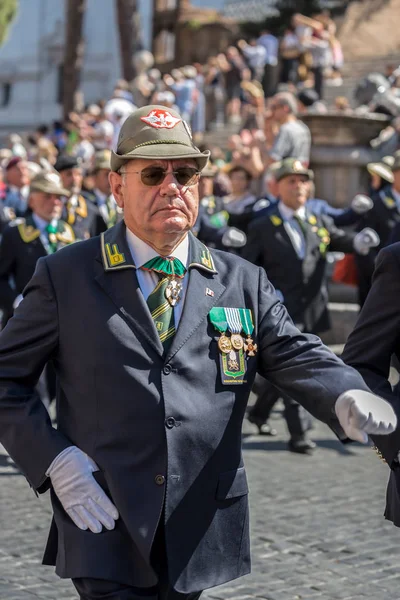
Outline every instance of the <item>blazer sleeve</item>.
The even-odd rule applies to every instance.
[[[9,314],[12,314],[14,300],[17,296],[17,291],[10,286],[10,276],[14,274],[15,266],[15,254],[16,250],[15,235],[17,232],[17,227],[7,227],[1,239],[0,248],[0,306],[2,310]]]
[[[334,409],[335,403],[340,394],[351,389],[369,390],[363,379],[357,371],[346,365],[325,346],[317,336],[301,333],[294,325],[285,308],[278,300],[273,289],[262,269],[260,275],[258,328],[259,350],[260,355],[259,372],[277,388],[301,404],[318,419],[328,424],[340,439],[347,439],[337,420]]]
[[[72,443],[53,427],[46,409],[34,388],[48,360],[56,355],[58,340],[58,320],[56,300],[45,259],[40,259],[33,277],[24,292],[24,298],[16,310],[14,315],[0,335],[0,441],[33,487],[41,492],[47,490],[48,482],[45,472],[55,457]]]
[[[356,234],[351,232],[347,232],[337,227],[331,217],[325,215],[321,218],[325,227],[329,232],[330,238],[329,250],[335,252],[354,253],[353,241]]]
[[[263,249],[262,244],[263,236],[261,230],[260,222],[265,222],[263,217],[262,219],[257,219],[250,223],[247,235],[247,242],[241,252],[242,257],[250,262],[259,266],[262,266],[262,257]]]
[[[354,330],[350,335],[346,344],[342,357],[345,362],[358,370],[371,390],[391,402],[399,418],[400,414],[399,399],[392,389],[389,379],[392,353],[400,353],[400,243],[384,249],[379,253],[373,278],[373,283]],[[400,432],[398,428],[394,433],[388,436],[373,436],[374,441],[390,466],[400,450]]]

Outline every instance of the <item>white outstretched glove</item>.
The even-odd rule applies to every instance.
[[[368,434],[383,435],[390,434],[396,429],[397,423],[397,419],[392,407],[388,402],[372,393],[362,390],[348,390],[340,395],[337,400],[335,406],[335,411],[341,426],[346,434],[350,439],[364,443],[368,443]]]
[[[358,254],[364,255],[368,254],[369,250],[374,247],[377,247],[380,243],[380,239],[377,233],[372,229],[368,227],[364,229],[355,235],[353,242],[353,246],[355,250]]]
[[[223,246],[227,247],[240,248],[246,245],[247,241],[247,237],[244,232],[234,227],[229,227],[225,232],[222,237],[222,242]]]
[[[364,214],[373,208],[373,201],[370,197],[363,194],[357,194],[352,200],[350,205],[353,211],[358,214]]]
[[[89,529],[94,533],[100,533],[103,526],[110,530],[114,529],[115,522],[119,517],[118,511],[91,474],[99,469],[95,462],[87,455],[74,445],[63,450],[52,462],[46,473],[50,478],[55,492],[65,510],[77,527],[83,530]]]

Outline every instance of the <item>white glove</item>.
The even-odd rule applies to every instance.
[[[346,434],[349,438],[362,443],[368,443],[368,434],[383,435],[390,434],[396,429],[397,423],[397,418],[390,404],[379,396],[363,390],[348,390],[340,395],[337,400],[335,406],[335,411],[341,426]]]
[[[246,234],[242,231],[234,227],[229,227],[225,232],[222,237],[222,244],[226,247],[231,247],[240,248],[246,245],[247,239]]]
[[[275,290],[276,295],[281,303],[284,303],[284,298],[283,294],[280,290],[276,289]]]
[[[350,206],[355,213],[360,214],[364,214],[373,208],[373,201],[370,197],[363,194],[357,194],[351,202]]]
[[[353,246],[355,250],[358,254],[364,255],[368,254],[369,250],[373,247],[377,247],[380,243],[380,239],[377,233],[372,229],[368,227],[357,233],[353,241]]]
[[[23,299],[23,295],[21,294],[19,294],[15,299],[13,303],[13,309],[15,310],[19,305],[22,301]]]
[[[109,530],[114,529],[115,522],[119,517],[118,511],[91,474],[99,469],[95,462],[87,455],[74,445],[63,450],[52,462],[46,473],[50,478],[55,492],[65,510],[77,527],[83,530],[89,529],[94,533],[100,533],[103,525]]]

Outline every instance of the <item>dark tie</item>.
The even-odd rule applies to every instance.
[[[180,260],[176,258],[168,258],[156,257],[142,265],[142,269],[155,272],[159,278],[158,282],[148,298],[147,303],[153,320],[161,342],[164,348],[165,352],[169,349],[176,331],[174,313],[174,294],[170,295],[168,300],[168,292],[172,292],[176,289],[175,285],[181,286],[175,278],[182,279],[185,274],[186,270],[184,266]]]

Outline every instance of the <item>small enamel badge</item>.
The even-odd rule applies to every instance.
[[[206,288],[205,293],[208,296],[213,297],[214,295],[214,291],[209,288]]]
[[[172,114],[166,110],[158,109],[152,111],[146,116],[140,119],[152,127],[157,128],[162,128],[171,129],[177,125],[182,120],[172,116]]]

